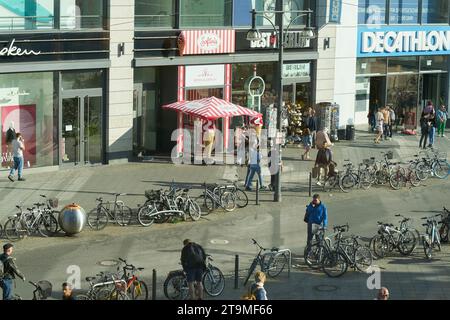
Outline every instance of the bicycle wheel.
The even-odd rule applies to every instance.
[[[156,216],[152,215],[157,212],[157,211],[156,207],[152,204],[143,204],[145,205],[141,207],[138,212],[138,220],[141,225],[145,227],[147,227],[153,224]]]
[[[361,171],[359,177],[361,187],[366,190],[369,189],[372,184],[372,181],[373,179],[369,171]]]
[[[189,292],[187,280],[183,273],[173,273],[168,276],[165,281],[163,286],[165,295],[167,299],[172,300],[185,300],[188,298]]]
[[[432,166],[432,171],[434,174],[436,176],[441,179],[444,179],[448,177],[449,173],[449,166],[446,160],[440,160],[435,162],[434,162]]]
[[[58,227],[58,223],[56,219],[53,215],[42,215],[38,222],[37,223],[37,228],[40,235],[44,237],[49,237],[53,236],[57,233]]]
[[[220,196],[220,201],[222,208],[226,211],[230,212],[234,211],[236,207],[236,203],[234,194],[230,192],[226,191]]]
[[[345,174],[339,182],[339,186],[342,191],[347,193],[356,185],[356,181],[354,176],[351,174]]]
[[[76,300],[92,300],[88,295],[80,294],[76,296]]]
[[[205,216],[212,212],[215,208],[215,206],[213,200],[208,196],[207,195],[205,200],[205,194],[201,195],[195,199],[196,203],[200,206],[202,213],[203,216]]]
[[[148,300],[148,290],[147,286],[145,282],[141,280],[134,280],[129,289],[129,291],[131,295],[132,300]]]
[[[388,240],[384,237],[380,235],[375,235],[371,240],[369,246],[377,259],[378,257],[379,259],[384,258],[386,254],[389,250],[389,245]]]
[[[21,225],[19,218],[15,217],[13,218],[9,218],[6,222],[4,226],[4,231],[5,237],[9,240],[13,242],[23,239],[24,235],[21,231],[22,228]]]
[[[277,277],[284,269],[287,264],[289,263],[288,261],[288,257],[283,253],[276,253],[272,258],[272,260],[266,271],[268,275],[269,276],[273,278]]]
[[[416,167],[416,171],[418,178],[422,181],[426,181],[424,180],[428,179],[429,175],[430,172],[427,164],[423,162],[419,162]]]
[[[253,273],[257,265],[257,261],[255,258],[252,263],[248,271],[248,273],[244,281],[243,285],[246,286],[248,282],[248,281]]]
[[[422,241],[424,251],[426,259],[430,260],[432,257],[432,247],[427,240],[427,239],[424,238]]]
[[[189,199],[188,202],[188,211],[189,215],[193,221],[196,221],[200,219],[202,214],[200,206],[196,202],[191,199]]]
[[[309,267],[313,269],[317,269],[321,267],[323,260],[325,254],[327,250],[325,246],[321,245],[318,243],[313,243],[308,245],[307,245],[304,252],[304,260],[306,264]]]
[[[409,230],[405,230],[399,237],[398,242],[398,249],[401,254],[406,256],[411,254],[414,250],[416,247],[418,239],[416,237],[415,233]]]
[[[372,266],[373,260],[372,254],[369,248],[365,246],[359,245],[356,249],[353,256],[356,268],[360,271],[363,272],[367,272],[368,269]]]
[[[408,180],[411,184],[412,186],[417,187],[420,185],[421,181],[418,177],[417,172],[414,170],[410,170],[408,174]]]
[[[338,175],[333,175],[335,176],[328,177],[325,181],[323,185],[323,190],[326,192],[331,191],[336,186],[338,177],[336,176]]]
[[[443,223],[439,231],[441,242],[446,243],[449,241],[449,225],[447,223]]]
[[[225,279],[223,274],[221,270],[216,267],[212,266],[206,270],[207,271],[203,273],[202,280],[202,284],[206,293],[210,296],[214,297],[218,296],[223,292],[225,285]]]
[[[121,203],[117,205],[115,215],[115,220],[119,226],[127,226],[131,224],[132,216],[132,209],[129,207]]]
[[[116,298],[112,291],[115,289],[106,287],[107,288],[101,288],[95,291],[95,296],[94,300],[102,301],[109,300],[116,300]]]
[[[322,266],[323,270],[327,276],[332,277],[339,277],[343,275],[347,270],[348,266],[347,261],[346,261],[344,256],[340,252],[336,251],[330,251],[332,252],[327,252],[323,260]]]
[[[404,174],[399,171],[395,171],[390,175],[389,182],[390,186],[395,190],[399,190],[402,186],[402,182],[404,181]]]
[[[94,230],[97,231],[101,230],[105,228],[109,220],[108,214],[106,212],[101,206],[98,206],[97,208],[88,213],[87,221],[89,226]]]
[[[248,197],[246,193],[246,192],[241,189],[236,189],[235,194],[234,192],[236,204],[238,208],[243,208],[247,206],[248,204]]]

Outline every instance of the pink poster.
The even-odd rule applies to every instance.
[[[36,163],[36,105],[21,105],[17,106],[11,106],[1,107],[2,129],[2,154],[7,152],[6,137],[6,133],[12,123],[13,123],[15,131],[21,133],[25,141],[24,162],[24,167],[27,167],[27,162],[30,161],[30,166],[34,166]]]

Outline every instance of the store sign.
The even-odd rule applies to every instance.
[[[343,0],[330,0],[330,11],[329,22],[340,23],[341,21],[342,1]]]
[[[358,30],[358,57],[396,56],[415,55],[446,55],[450,54],[450,27],[429,26],[415,27],[387,27],[383,28],[361,27]]]
[[[235,53],[235,30],[185,30],[187,31],[182,31],[179,37],[178,46],[180,55],[214,54],[231,53]]]
[[[14,39],[10,42],[9,46],[5,47],[0,50],[0,57],[6,57],[25,56],[29,56],[33,55],[37,56],[41,53],[40,51],[36,52],[32,50],[23,49],[15,46],[14,44],[15,44],[16,39]]]
[[[296,64],[284,64],[283,67],[283,77],[287,79],[290,78],[294,78],[309,77],[310,75],[310,63],[300,63]]]
[[[225,81],[225,65],[203,65],[201,66],[186,66],[185,86],[189,88],[190,87],[204,87],[223,86]]]
[[[285,36],[285,43],[284,48],[289,49],[310,47],[310,40],[304,37],[304,31],[290,31]],[[254,41],[250,41],[250,48],[277,48],[277,36],[272,32],[261,32],[262,37],[261,40]]]

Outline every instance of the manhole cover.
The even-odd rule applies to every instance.
[[[220,244],[225,245],[229,243],[229,241],[227,240],[218,239],[214,239],[209,242],[212,244]]]
[[[116,266],[120,263],[116,260],[102,260],[104,261],[100,261],[97,263],[98,265],[108,267]]]
[[[319,285],[314,287],[315,290],[323,292],[330,292],[338,290],[338,287],[333,285]]]

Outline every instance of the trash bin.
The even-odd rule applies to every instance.
[[[338,132],[338,139],[339,141],[346,140],[346,129],[338,129],[337,134]]]
[[[354,125],[347,125],[346,128],[346,140],[348,140],[353,141],[355,138],[355,129]]]
[[[87,217],[85,212],[83,208],[76,204],[72,204],[64,207],[60,213],[58,221],[62,230],[68,235],[73,235],[82,232],[85,226],[87,221]]]

